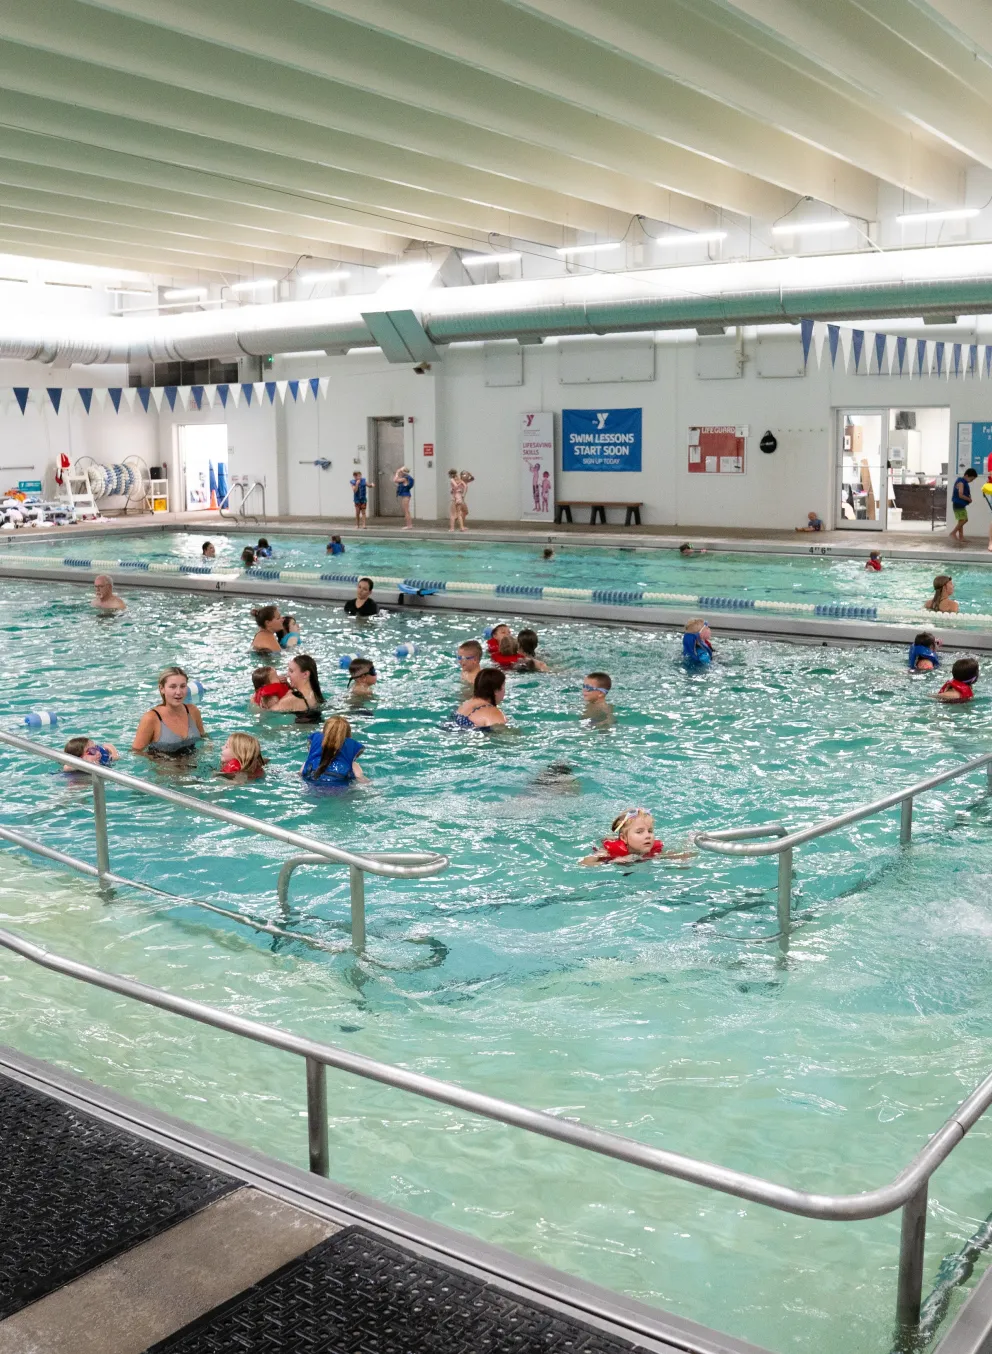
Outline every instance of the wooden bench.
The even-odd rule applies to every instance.
[[[590,525],[596,524],[598,518],[603,525],[607,523],[606,512],[608,508],[625,508],[625,526],[641,525],[640,509],[644,505],[640,502],[573,500],[556,500],[555,523],[573,522],[571,508],[590,508]]]

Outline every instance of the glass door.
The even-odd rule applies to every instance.
[[[839,528],[859,530],[882,531],[886,529],[887,503],[889,493],[887,453],[888,411],[878,412],[840,411],[838,418],[839,439],[838,456],[838,486],[839,500],[835,525]]]

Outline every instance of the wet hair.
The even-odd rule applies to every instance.
[[[349,667],[349,685],[356,680],[364,677],[377,675],[374,663],[371,659],[358,657],[351,660]]]
[[[205,541],[201,548],[201,553],[206,555],[207,551],[214,548],[211,541]]]
[[[250,546],[246,546],[243,550],[241,556],[242,563],[247,567],[253,567],[256,561],[256,553],[254,548]]]
[[[501,637],[499,641],[499,652],[501,656],[513,656],[520,652],[517,640],[512,634]]]
[[[164,686],[167,679],[173,676],[177,676],[181,677],[188,682],[188,674],[180,666],[172,665],[162,670],[158,679],[158,687],[160,694],[164,695]]]
[[[274,619],[279,612],[279,607],[273,603],[253,608],[251,614],[260,629],[264,629],[266,625]]]
[[[482,645],[477,640],[471,639],[458,645],[458,651],[474,657],[477,662],[481,660],[483,653]]]
[[[952,668],[952,680],[971,683],[979,676],[979,663],[974,657],[968,656],[955,661]]]
[[[697,617],[688,619],[685,626],[685,634],[698,634],[706,626],[706,622],[703,618]]]
[[[495,694],[505,687],[505,675],[499,668],[485,668],[477,674],[473,688],[473,696],[494,706],[496,705]]]
[[[332,535],[330,539],[330,544],[340,544],[342,543],[340,535]]]
[[[611,825],[611,830],[622,840],[626,840],[624,834],[635,821],[640,818],[649,818],[653,821],[653,815],[648,809],[636,809],[626,811],[615,818]]]
[[[679,553],[684,555],[692,552],[692,548],[691,544],[687,543],[683,543],[679,548]]]
[[[260,537],[257,543],[256,549],[266,549],[270,548],[268,540],[264,537]]]
[[[927,608],[933,610],[938,610],[940,604],[943,599],[943,593],[945,586],[953,580],[950,575],[941,574],[934,577],[933,582],[934,594]]]
[[[258,739],[253,735],[242,732],[235,732],[228,736],[234,757],[241,763],[242,774],[259,775],[266,764]]]
[[[252,671],[252,677],[253,689],[258,692],[262,687],[270,684],[272,680],[271,674],[276,673],[276,669],[271,666],[261,666]]]
[[[105,574],[100,574],[95,577],[93,581],[95,587],[105,583],[111,590],[113,590],[113,582],[110,576]]]
[[[936,636],[930,632],[920,632],[915,636],[914,645],[920,647],[932,649],[936,646]]]
[[[308,654],[294,654],[290,662],[294,663],[298,668],[308,675],[312,691],[318,703],[323,703],[325,699],[320,687],[316,661]]]
[[[366,576],[358,577],[357,583],[360,584],[364,582],[368,584],[370,593],[374,587],[374,583],[372,579]]]
[[[545,560],[549,560],[554,559],[555,553],[552,547],[546,546],[543,551],[542,558]]]
[[[510,627],[505,623],[501,622],[493,626],[490,634],[490,638],[496,638],[496,631],[503,629],[509,631]]]
[[[587,675],[586,680],[602,688],[608,692],[611,690],[612,684],[611,678],[604,672],[594,672]]]
[[[299,631],[290,631],[290,623],[298,623],[296,615],[286,614],[283,617],[283,624],[277,634],[280,641],[286,636],[292,633],[299,636]]]
[[[978,478],[978,472],[972,467],[968,467],[963,473],[963,477],[972,480]]]
[[[333,716],[324,723],[322,733],[321,758],[313,778],[318,779],[322,776],[338,754],[347,738],[351,737],[351,727],[347,719],[341,716]]]
[[[539,671],[536,661],[532,658],[525,658],[515,665],[515,671],[519,673],[533,674]]]
[[[869,559],[880,559],[881,555],[879,551],[873,549],[870,553]]]
[[[537,632],[532,629],[526,628],[520,631],[517,636],[517,642],[520,652],[528,656],[533,656],[536,652],[538,646],[539,638]]]
[[[94,741],[88,736],[80,736],[71,737],[65,744],[63,750],[65,754],[81,759],[86,749]]]

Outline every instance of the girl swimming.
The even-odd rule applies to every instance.
[[[282,619],[282,625],[277,635],[278,642],[281,648],[291,650],[297,648],[300,642],[301,634],[299,623],[295,616],[287,614]]]
[[[347,720],[339,715],[327,720],[321,731],[313,733],[310,738],[308,755],[301,773],[304,780],[314,785],[331,787],[346,785],[357,780],[367,780],[358,762],[364,746],[351,737],[351,727]]]
[[[138,753],[145,752],[153,756],[180,757],[194,752],[199,741],[206,737],[200,713],[196,706],[184,703],[188,688],[188,677],[185,671],[175,665],[164,670],[157,681],[162,702],[141,716],[131,750]]]
[[[459,706],[453,718],[456,727],[467,730],[491,728],[506,724],[505,716],[498,707],[505,694],[505,675],[500,669],[488,668],[480,671],[474,682],[473,695]]]
[[[228,736],[221,750],[220,775],[229,778],[240,775],[248,779],[255,779],[264,774],[265,762],[258,739],[252,735],[242,732],[235,732]]]
[[[601,847],[591,855],[583,858],[579,864],[592,865],[612,861],[628,864],[655,858],[684,860],[693,857],[694,852],[666,853],[662,843],[655,834],[653,814],[645,808],[634,808],[619,815],[610,826],[614,836],[604,840]]]
[[[87,736],[75,736],[66,741],[63,750],[66,754],[94,765],[109,765],[119,759],[119,753],[111,743],[98,743]],[[78,768],[65,766],[61,769],[68,773],[78,774]]]

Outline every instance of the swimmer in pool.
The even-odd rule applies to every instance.
[[[933,597],[924,602],[924,609],[930,610],[934,612],[955,613],[959,612],[959,604],[953,600],[954,585],[952,576],[942,574],[934,577],[933,582]]]
[[[229,779],[240,777],[247,779],[256,779],[264,774],[265,761],[258,738],[243,732],[235,732],[228,736],[221,750],[219,775]]]
[[[346,548],[343,543],[340,535],[332,535],[329,542],[325,548],[325,553],[332,555],[337,555],[345,553]]]
[[[116,748],[108,742],[100,743],[86,736],[74,736],[65,743],[63,751],[68,755],[95,765],[109,765],[118,760],[119,754]],[[81,774],[75,766],[62,766],[64,773]]]
[[[542,552],[542,559],[545,561],[553,561],[555,557],[555,552],[553,548],[547,545]]]
[[[176,665],[165,669],[159,677],[158,686],[161,698],[160,704],[145,713],[139,723],[131,750],[156,756],[179,757],[195,752],[196,746],[206,735],[198,707],[184,703],[188,688],[188,677],[185,671]]]
[[[940,643],[935,635],[931,632],[920,632],[916,636],[909,652],[908,663],[910,671],[916,672],[933,670],[940,667],[941,661],[938,652]]]
[[[704,554],[709,552],[704,548],[694,548],[690,543],[684,543],[679,547],[678,552],[682,558],[688,558]]]
[[[202,546],[201,552],[202,558],[205,561],[214,559],[216,556],[216,549],[212,542],[206,540]]]
[[[254,669],[252,675],[253,691],[252,704],[264,710],[271,710],[282,697],[288,694],[291,689],[287,681],[281,678],[275,667],[264,666]]]
[[[284,619],[277,604],[267,604],[253,609],[251,613],[258,627],[251,646],[255,653],[281,653],[279,634],[283,626]]]
[[[92,601],[93,607],[104,612],[126,611],[126,603],[114,593],[113,583],[110,577],[106,575],[99,575],[94,580],[94,597]]]
[[[694,856],[696,852],[665,852],[662,842],[656,837],[653,816],[648,809],[636,808],[619,815],[610,826],[614,837],[605,839],[599,849],[579,862],[583,865],[594,865],[613,861],[624,864],[631,864],[655,858],[686,860]]]
[[[256,552],[254,548],[250,546],[246,546],[243,550],[241,556],[241,560],[242,566],[246,569],[250,569],[254,567],[256,563]]]
[[[311,734],[308,755],[301,771],[303,779],[314,785],[325,787],[345,786],[355,781],[363,781],[367,779],[358,762],[364,746],[351,737],[351,726],[345,718],[337,716],[326,720],[322,730]]]
[[[453,718],[455,725],[461,729],[488,729],[506,725],[506,719],[499,706],[505,694],[505,674],[498,669],[490,668],[481,670],[475,680],[472,696],[459,706]]]
[[[612,686],[611,678],[604,672],[594,672],[587,675],[583,682],[581,692],[584,705],[583,716],[599,727],[607,727],[612,724],[614,717],[614,709],[607,699]]]
[[[315,722],[319,718],[325,700],[320,686],[316,661],[308,654],[296,654],[287,664],[287,679],[291,690],[270,708],[281,713],[296,713],[301,720],[304,716],[307,722]]]
[[[510,627],[504,623],[499,623],[493,627],[486,641],[486,647],[490,657],[495,659],[499,652],[500,643],[503,638],[511,635]]]
[[[537,657],[537,651],[539,640],[537,632],[529,627],[520,631],[517,636],[517,643],[520,656],[518,663],[518,670],[529,672],[546,672],[550,670],[547,664]]]
[[[360,706],[364,704],[375,695],[375,687],[378,679],[374,663],[371,659],[358,657],[353,659],[349,665],[348,694],[350,703],[354,706]]]
[[[934,699],[946,703],[964,703],[973,699],[973,685],[979,676],[979,663],[974,657],[964,657],[953,663],[951,680],[945,683],[935,695]]]
[[[277,635],[278,642],[281,648],[289,650],[295,649],[299,646],[301,634],[300,628],[297,618],[293,615],[287,614],[282,617],[282,625]]]
[[[481,661],[483,653],[482,645],[476,640],[469,640],[459,645],[456,654],[456,660],[459,666],[462,683],[470,687],[474,686],[475,680],[481,670]]]

